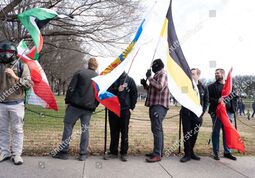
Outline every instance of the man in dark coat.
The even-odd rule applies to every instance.
[[[121,109],[120,117],[119,117],[114,113],[110,111],[109,110],[109,114],[110,136],[111,134],[110,152],[106,155],[105,155],[104,159],[109,160],[107,159],[117,158],[118,156],[119,138],[121,133],[120,155],[121,162],[122,161],[127,161],[128,159],[127,153],[128,151],[128,136],[129,122],[132,110],[134,110],[135,106],[137,102],[137,97],[138,97],[136,84],[135,83],[133,79],[124,72],[122,74],[117,80],[110,88],[108,91],[117,96],[119,100]]]
[[[192,76],[197,86],[200,98],[200,103],[203,109],[203,114],[199,117],[191,111],[188,109],[184,107],[182,107],[180,113],[182,120],[184,140],[184,151],[185,153],[183,157],[182,157],[180,161],[182,162],[186,162],[192,159],[196,160],[200,160],[200,157],[199,157],[195,154],[193,149],[195,145],[197,138],[199,130],[202,124],[202,118],[207,108],[209,100],[208,95],[208,91],[207,89],[199,80],[201,72],[198,68],[195,68],[191,69]],[[190,133],[191,135],[188,134]]]
[[[81,161],[85,161],[88,155],[87,149],[89,142],[89,125],[91,117],[93,112],[99,104],[95,97],[93,86],[92,78],[97,76],[96,69],[97,71],[98,65],[96,58],[91,58],[88,63],[88,69],[84,69],[79,71],[75,73],[69,85],[66,96],[65,101],[67,106],[65,115],[64,120],[64,129],[63,133],[62,142],[59,147],[51,152],[53,158],[64,159],[69,159],[67,154],[69,146],[71,139],[73,128],[79,118],[81,122],[81,132],[80,151],[80,155],[78,159]]]

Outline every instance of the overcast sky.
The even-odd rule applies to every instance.
[[[254,65],[255,67],[254,57],[255,45],[253,45],[255,38],[255,0],[173,0],[172,8],[173,10],[173,18],[177,34],[186,59],[191,67],[199,67],[202,71],[202,78],[213,78],[215,69],[218,68],[224,68],[227,72],[233,65],[233,75],[255,75]],[[135,62],[130,72],[130,74],[138,83],[140,78],[145,77],[146,70],[149,66],[150,60],[142,62]],[[100,59],[100,66],[99,71],[103,70],[114,58],[110,59]],[[156,1],[153,0],[142,0],[145,5],[149,7]]]

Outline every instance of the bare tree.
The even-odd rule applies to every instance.
[[[56,11],[73,17],[73,20],[68,19],[51,21],[52,27],[45,30],[43,30],[43,36],[51,37],[62,36],[61,40],[68,39],[71,37],[78,37],[82,45],[88,45],[95,50],[93,50],[91,55],[98,55],[98,50],[94,48],[99,48],[100,51],[107,49],[112,46],[116,47],[123,43],[123,38],[130,36],[132,32],[134,23],[137,22],[138,16],[139,1],[131,0],[57,0],[53,1],[27,0],[23,0],[22,2],[15,0],[10,2],[5,0],[6,6],[2,8],[0,15],[1,23],[0,29],[5,37],[5,38],[15,40],[13,41],[18,41],[23,38],[30,38],[30,37],[17,20],[17,14],[34,7],[42,7],[51,8]],[[46,41],[48,45],[55,45],[56,40],[52,41]],[[67,49],[61,43],[58,47],[59,48]],[[79,52],[88,53],[88,51],[82,50]],[[69,49],[73,51],[73,48]]]
[[[61,14],[66,14],[74,19],[56,19],[52,21],[45,28],[41,29],[42,34],[44,38],[44,47],[40,55],[40,62],[50,80],[51,85],[59,95],[62,90],[64,94],[65,92],[66,85],[74,72],[85,66],[86,60],[91,56],[104,56],[112,53],[107,53],[121,46],[130,36],[134,31],[139,19],[139,0],[50,0],[46,1],[38,0],[3,0],[0,5],[0,39],[9,39],[18,43],[22,38],[29,42],[31,48],[33,43],[30,36],[17,19],[18,14],[28,9],[39,7],[49,8],[54,10]]]

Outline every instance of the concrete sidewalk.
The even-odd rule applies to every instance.
[[[53,159],[49,157],[24,157],[24,164],[20,166],[15,166],[10,160],[0,163],[0,178],[131,178],[167,178],[171,177],[178,178],[205,178],[220,178],[218,177],[227,178],[240,178],[255,177],[255,157],[238,157],[238,161],[233,161],[223,158],[219,161],[215,161],[210,157],[202,157],[201,161],[195,161],[193,160],[186,163],[180,163],[179,161],[180,157],[175,157],[163,158],[162,162],[154,163],[145,163],[145,157],[141,156],[133,157],[129,157],[129,162],[122,162],[118,159],[104,161],[101,156],[90,156],[84,163],[71,158],[68,160],[63,160]]]

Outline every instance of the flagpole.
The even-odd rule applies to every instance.
[[[108,114],[107,116],[108,111],[107,113],[107,109],[105,106],[105,126],[104,139],[104,157],[106,155],[107,145],[107,118]]]
[[[234,112],[234,116],[235,126],[236,131],[237,129],[237,120],[236,117],[237,119],[236,112]]]
[[[211,135],[208,141],[208,144],[209,146],[212,138],[212,135],[214,131],[215,126],[217,119],[216,115],[215,117],[215,121],[214,121],[212,130]]]
[[[182,121],[181,112],[180,110],[179,117],[179,152],[178,152],[180,155],[181,151],[181,123]]]
[[[13,70],[17,63],[20,61],[21,57],[22,56],[28,51],[26,50],[25,50],[21,53],[23,54],[20,54],[19,58],[18,58],[11,68]]]
[[[130,71],[133,64],[134,60],[136,57],[140,49],[140,46],[132,60],[128,70],[127,73],[127,74],[124,80],[123,84],[125,84],[127,77]]]

